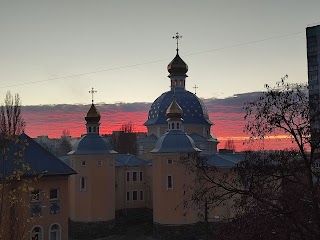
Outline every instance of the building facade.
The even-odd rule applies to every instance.
[[[307,51],[308,73],[309,97],[311,113],[312,118],[311,119],[311,129],[313,133],[313,137],[318,136],[320,132],[320,119],[319,115],[320,103],[320,71],[319,73],[320,67],[320,25],[317,26],[307,27],[306,31],[307,45]]]

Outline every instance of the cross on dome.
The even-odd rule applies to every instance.
[[[91,91],[88,92],[91,93],[92,97],[92,103],[94,103],[94,94],[98,91],[94,90],[93,86],[91,90]]]
[[[178,46],[179,42],[179,38],[180,39],[183,37],[177,32],[175,36],[174,36],[171,38],[176,39],[177,48],[176,49],[177,53],[179,50]]]
[[[195,94],[196,96],[196,91],[198,87],[196,84],[193,88],[195,89]]]

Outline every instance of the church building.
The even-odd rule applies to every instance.
[[[192,195],[192,191],[186,191],[185,186],[192,185],[195,177],[195,172],[191,172],[181,163],[181,159],[187,158],[191,155],[198,157],[206,156],[209,163],[227,171],[239,162],[239,157],[226,154],[217,154],[218,139],[211,132],[212,123],[205,105],[201,99],[186,89],[186,82],[188,66],[179,55],[178,41],[180,37],[179,33],[174,37],[177,41],[176,55],[167,67],[170,81],[170,89],[158,97],[152,104],[149,111],[148,118],[144,124],[147,128],[147,136],[137,141],[138,156],[127,154],[118,154],[107,139],[99,135],[99,129],[101,116],[93,102],[85,118],[86,122],[86,134],[75,145],[69,154],[68,163],[78,174],[70,177],[69,183],[71,236],[76,237],[85,236],[89,237],[107,235],[116,223],[116,213],[123,212],[132,209],[152,209],[153,213],[154,233],[159,239],[166,239],[171,235],[183,233],[190,236],[196,232],[196,225],[202,220],[199,216],[199,207],[194,207],[187,209],[183,206],[183,201]],[[230,210],[221,209],[215,213],[219,219],[231,217]]]

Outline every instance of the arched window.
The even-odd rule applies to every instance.
[[[30,239],[33,240],[42,240],[43,238],[43,232],[41,227],[40,226],[36,226],[32,228],[31,233]]]
[[[172,123],[172,127],[170,128],[174,129],[174,123]]]
[[[89,127],[89,132],[91,132],[91,127]]]
[[[87,189],[87,181],[85,177],[80,177],[80,191],[86,191]]]
[[[180,86],[184,85],[183,84],[181,79],[180,82]]]
[[[170,122],[168,125],[169,129],[171,128]]]
[[[96,127],[94,126],[93,128],[93,132],[96,132]]]
[[[177,80],[174,80],[174,86],[177,86]]]
[[[61,233],[60,226],[57,224],[53,224],[52,226],[51,224],[49,235],[49,240],[61,240]]]
[[[177,129],[180,129],[179,123],[177,123]]]

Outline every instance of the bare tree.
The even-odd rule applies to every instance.
[[[30,170],[28,164],[23,164],[22,161],[24,151],[28,143],[20,141],[18,136],[23,130],[25,126],[25,123],[21,115],[21,102],[18,94],[13,95],[9,92],[7,92],[4,102],[0,109],[0,149],[1,153],[0,182],[0,238],[3,239],[17,240],[26,238],[25,233],[30,215],[29,208],[28,195],[32,189],[29,184],[29,180],[22,179],[23,172],[26,170]]]
[[[266,86],[266,91],[261,94],[260,98],[247,104],[244,108],[246,112],[245,118],[248,122],[245,127],[245,131],[251,135],[250,141],[258,141],[270,136],[284,135],[291,139],[294,144],[295,148],[281,151],[265,151],[247,152],[243,160],[233,167],[228,169],[215,166],[213,162],[203,159],[188,157],[187,164],[197,167],[198,174],[196,179],[198,183],[191,200],[192,203],[208,203],[211,210],[225,204],[232,204],[233,217],[216,229],[216,239],[320,239],[320,220],[319,171],[316,154],[319,150],[319,134],[315,134],[310,126],[319,114],[312,102],[309,102],[307,87],[305,84],[290,84],[285,82],[287,75],[274,87]]]
[[[68,138],[70,138],[70,131],[66,129],[64,129],[62,133],[61,140],[59,147],[58,156],[65,156],[66,154],[72,150],[72,146]]]
[[[4,101],[4,105],[1,106],[0,111],[0,131],[2,135],[9,135],[14,136],[19,134],[24,130],[25,124],[24,120],[21,116],[21,102],[19,94],[15,94],[13,97],[9,90],[6,94],[6,96]]]
[[[135,154],[137,153],[136,144],[137,139],[137,135],[134,131],[134,125],[131,123],[126,123],[128,124],[123,124],[118,132],[114,132],[112,136],[112,141],[114,148],[118,153],[121,153],[128,154],[126,153]]]
[[[225,147],[224,148],[228,150],[231,150],[235,152],[236,150],[235,146],[234,141],[233,139],[228,139],[225,144]]]

